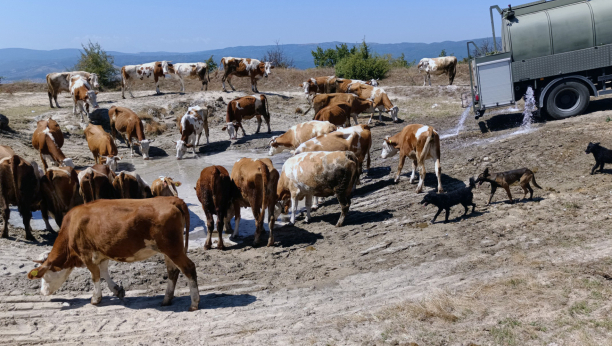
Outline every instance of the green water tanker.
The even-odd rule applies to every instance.
[[[612,92],[612,0],[555,0],[551,1],[539,1],[503,9],[496,5],[490,8],[491,22],[496,54],[482,55],[473,42],[468,42],[468,54],[470,58],[470,72],[474,113],[478,119],[488,109],[513,105],[522,98],[529,87],[533,88],[537,106],[557,120],[583,113],[587,109],[591,97],[598,97]],[[501,47],[497,44],[494,20],[495,11],[501,16]],[[471,47],[476,51],[478,56],[473,59]]]

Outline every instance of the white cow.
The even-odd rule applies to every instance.
[[[206,91],[208,87],[208,82],[210,81],[209,70],[207,64],[202,62],[198,62],[196,63],[178,63],[171,65],[174,66],[170,69],[170,73],[175,75],[180,80],[181,84],[181,93],[185,93],[184,78],[197,79],[202,82],[202,89],[203,91],[206,84]]]
[[[47,82],[48,90],[48,95],[51,108],[54,108],[52,100],[55,100],[56,107],[60,108],[57,99],[58,94],[64,91],[66,92],[70,92],[70,80],[72,76],[79,75],[85,77],[89,83],[91,85],[95,88],[99,88],[98,75],[96,74],[83,71],[73,71],[71,72],[51,73],[47,74],[46,78]]]
[[[123,66],[121,70],[122,84],[122,98],[125,98],[124,93],[125,89],[129,89],[130,96],[134,99],[131,89],[134,82],[137,79],[143,80],[145,78],[153,77],[156,85],[156,94],[161,94],[159,87],[159,78],[165,78],[165,75],[170,73],[168,69],[172,67],[171,61],[159,61],[138,65],[129,65]]]
[[[73,99],[73,114],[77,116],[77,104],[80,108],[81,122],[85,121],[84,120],[83,113],[89,115],[89,105],[96,109],[100,108],[97,103],[97,91],[93,90],[93,89],[85,77],[78,75],[73,75],[70,80],[70,92]]]
[[[439,75],[446,74],[449,76],[449,85],[452,85],[456,74],[457,58],[453,56],[448,57],[430,58],[425,58],[421,59],[418,65],[417,65],[419,72],[424,71],[425,73],[424,86],[426,85],[428,80],[431,87],[431,74],[435,75]]]

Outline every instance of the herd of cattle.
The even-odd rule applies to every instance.
[[[197,310],[199,302],[195,266],[186,255],[190,228],[188,208],[178,196],[176,187],[182,184],[169,177],[159,177],[150,186],[135,172],[117,172],[119,158],[116,140],[121,136],[133,154],[136,146],[145,160],[149,159],[149,148],[152,141],[145,138],[143,121],[129,108],[113,106],[109,110],[111,133],[107,133],[102,126],[89,124],[83,133],[95,161],[93,166],[77,170],[71,158],[66,158],[61,149],[65,140],[58,124],[54,119],[40,120],[32,137],[32,145],[39,153],[43,168],[15,154],[10,147],[0,145],[0,209],[4,225],[1,237],[8,237],[9,205],[16,205],[22,217],[27,240],[35,240],[30,225],[33,210],[40,210],[48,232],[54,232],[48,220],[51,214],[60,229],[52,250],[40,257],[40,266],[28,274],[29,279],[42,278],[41,292],[46,295],[56,292],[74,267],[88,267],[94,283],[93,305],[101,301],[100,277],[104,278],[114,295],[124,297],[124,289],[112,281],[108,272],[108,261],[134,262],[143,260],[157,253],[165,255],[168,272],[168,284],[163,304],[171,304],[179,270],[188,278],[192,301],[190,310]],[[240,208],[251,207],[256,223],[254,246],[260,243],[267,210],[269,231],[267,246],[274,246],[273,224],[281,213],[291,213],[290,221],[294,224],[298,201],[305,200],[307,223],[322,197],[335,196],[341,207],[341,214],[336,226],[342,226],[349,210],[352,194],[363,171],[364,160],[369,171],[372,139],[369,125],[358,124],[356,115],[366,112],[385,111],[397,122],[398,109],[374,80],[367,82],[332,77],[312,78],[301,84],[315,111],[315,119],[293,126],[285,133],[270,140],[269,156],[288,150],[294,155],[284,163],[280,172],[274,168],[270,159],[243,158],[234,164],[231,174],[222,166],[211,166],[203,169],[196,185],[196,193],[206,216],[207,230],[205,249],[212,248],[213,215],[217,215],[218,249],[224,249],[223,230],[233,233],[230,239],[237,238],[240,221]],[[382,158],[391,157],[399,153],[399,165],[395,179],[397,183],[406,158],[413,160],[411,182],[415,179],[415,169],[419,169],[418,193],[422,191],[426,160],[434,159],[439,193],[443,192],[440,177],[440,138],[432,126],[407,125],[400,133],[384,138]],[[73,97],[75,114],[77,105],[83,113],[88,113],[88,106],[99,107],[96,100],[97,75],[85,72],[48,74],[50,107],[59,92],[68,90]],[[174,64],[164,61],[121,68],[123,90],[129,89],[133,80],[153,76],[159,93],[158,78],[170,73],[177,76],[199,78],[205,86],[209,79],[206,64]],[[235,139],[244,119],[257,117],[259,133],[262,115],[270,130],[270,115],[266,95],[256,94],[235,99],[228,103],[225,128],[231,139]],[[203,131],[209,143],[208,107],[189,107],[180,120],[179,130],[180,138],[176,141],[177,159],[181,159],[190,147],[194,153]],[[232,88],[230,76],[250,77],[253,92],[257,92],[257,80],[270,74],[271,64],[253,59],[223,58],[224,76]],[[424,59],[420,65],[427,73],[440,73],[442,62],[437,59]],[[455,67],[446,69],[452,83]],[[236,221],[233,231],[230,224],[232,217]],[[352,116],[355,124],[349,124]]]

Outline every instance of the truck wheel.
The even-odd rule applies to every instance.
[[[545,104],[547,113],[553,118],[558,120],[563,119],[581,114],[587,109],[590,101],[590,94],[588,88],[582,83],[575,81],[568,81],[566,82],[562,82],[553,87],[546,97],[546,101]]]

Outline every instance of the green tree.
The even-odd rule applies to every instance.
[[[336,75],[343,78],[358,79],[366,80],[373,79],[384,79],[390,68],[390,62],[386,58],[371,52],[371,47],[364,41],[360,44],[359,48],[355,48],[350,55],[338,61],[336,65]]]
[[[92,43],[91,41],[86,45],[82,45],[83,51],[81,51],[81,56],[77,64],[70,69],[72,71],[84,71],[98,74],[99,84],[103,87],[112,87],[117,82],[116,75],[118,74],[118,70],[114,65],[114,58],[101,48],[100,43]]]
[[[408,68],[412,66],[416,65],[416,60],[411,61],[413,62],[409,62],[405,59],[405,55],[403,52],[399,57],[394,59],[391,54],[387,54],[383,57],[389,62],[391,68]]]
[[[447,55],[446,50],[444,49],[442,49],[441,54],[440,52],[439,57],[446,57]]]
[[[310,51],[314,59],[314,63],[316,67],[333,67],[341,60],[351,55],[356,53],[357,49],[354,45],[349,49],[347,44],[343,42],[340,46],[336,45],[336,48],[329,48],[325,50],[318,46],[316,51]]]
[[[209,59],[204,62],[207,64],[209,72],[212,72],[218,69],[218,65],[213,59],[213,55],[211,55]]]

